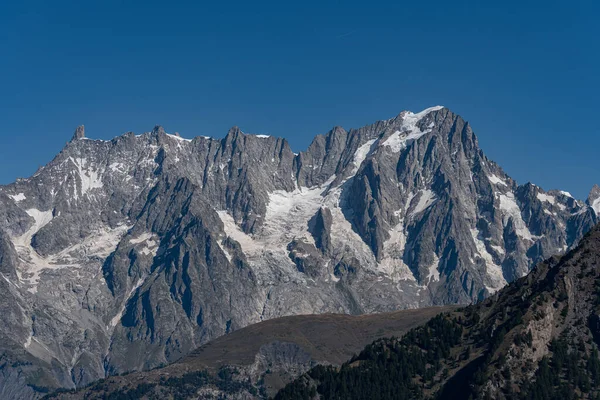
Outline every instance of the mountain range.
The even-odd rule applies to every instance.
[[[308,400],[325,399],[522,399],[530,400],[593,399],[600,398],[600,224],[584,237],[576,248],[563,256],[555,256],[537,265],[530,274],[511,283],[499,292],[476,304],[464,308],[438,307],[352,317],[339,315],[299,316],[275,319],[254,325],[218,339],[200,348],[181,361],[164,368],[109,378],[80,391],[71,391],[51,395],[48,399],[154,399],[171,398]],[[373,335],[383,337],[370,343],[359,353],[340,363],[339,358]]]
[[[391,119],[348,131],[338,126],[314,139],[306,151],[295,154],[284,138],[246,134],[234,126],[222,140],[199,136],[188,140],[157,127],[141,136],[130,132],[108,141],[87,139],[81,126],[60,153],[31,177],[0,187],[0,398],[36,398],[56,388],[79,388],[106,376],[161,366],[177,360],[209,341],[252,324],[282,316],[326,313],[367,314],[438,305],[467,304],[488,298],[544,260],[573,248],[598,221],[600,190],[596,185],[585,203],[564,191],[545,191],[531,182],[520,186],[482,153],[470,124],[445,107],[433,107],[418,113],[404,112]]]

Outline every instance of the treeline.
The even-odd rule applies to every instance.
[[[532,383],[525,383],[518,395],[509,391],[506,397],[525,400],[571,400],[587,398],[600,400],[600,363],[597,349],[593,348],[590,354],[586,353],[584,343],[568,345],[565,338],[552,341],[550,348],[552,356],[543,358],[540,362]]]
[[[275,400],[310,400],[318,394],[324,399],[369,399],[374,400],[393,399],[404,400],[424,398],[423,389],[432,384],[438,374],[443,374],[441,361],[449,357],[452,349],[461,342],[463,327],[448,316],[440,315],[435,317],[425,325],[409,332],[401,339],[382,339],[368,346],[358,355],[338,369],[328,366],[318,366],[309,371],[306,377],[297,380],[288,385],[277,394]]]
[[[506,365],[506,356],[501,356],[499,360],[492,362],[490,357],[499,346],[498,336],[504,336],[503,331],[490,336],[487,343],[487,351],[464,366],[447,381],[447,366],[455,363],[457,359],[470,360],[470,347],[461,343],[463,321],[444,316],[437,316],[424,326],[411,331],[402,339],[382,339],[366,347],[360,354],[338,368],[327,366],[317,366],[302,377],[289,384],[276,395],[275,400],[303,400],[324,399],[341,400],[366,399],[381,400],[394,399],[403,400],[436,399],[441,400],[461,398],[473,400],[485,400],[499,398],[510,400],[572,400],[585,399],[600,400],[600,361],[597,347],[581,340],[577,343],[569,342],[564,336],[551,342],[549,356],[545,357],[535,366],[523,367],[523,374],[515,381]],[[487,388],[488,379],[495,370],[502,374],[505,386],[491,391]],[[520,347],[532,347],[532,334],[528,331],[514,336],[513,343]],[[506,323],[505,327],[512,328],[519,325],[520,313],[516,312]],[[434,384],[444,382],[439,391],[434,391]],[[531,370],[531,378],[527,378],[527,368]]]
[[[166,397],[178,400],[182,400],[197,397],[197,393],[201,388],[210,387],[217,389],[224,394],[238,394],[242,392],[246,392],[253,396],[267,398],[264,389],[258,390],[248,379],[241,379],[238,369],[231,367],[222,367],[216,375],[204,370],[190,372],[178,377],[161,377],[159,383],[141,383],[132,388],[124,387],[113,391],[107,380],[100,381],[89,388],[94,392],[107,393],[102,396],[102,400],[138,400],[142,399],[161,400]],[[44,397],[44,399],[53,399],[61,393],[73,393],[73,390],[69,391],[60,390],[51,395]]]

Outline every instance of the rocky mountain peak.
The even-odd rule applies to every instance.
[[[163,135],[166,133],[164,129],[161,125],[156,125],[152,130],[152,132],[151,133],[155,135]]]
[[[78,140],[84,138],[85,138],[85,129],[84,125],[81,125],[76,128],[76,129],[71,140],[72,141]]]
[[[238,126],[232,126],[228,131],[225,137],[225,140],[229,142],[234,141],[239,137],[244,135],[244,134]]]
[[[600,215],[600,187],[596,183],[591,190],[588,196],[587,200],[587,204],[594,209],[595,212],[599,215]]]

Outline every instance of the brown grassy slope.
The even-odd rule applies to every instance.
[[[379,338],[402,335],[411,329],[424,323],[437,314],[453,309],[455,307],[434,307],[414,310],[405,310],[388,313],[354,316],[339,314],[305,315],[284,317],[258,323],[219,338],[199,348],[183,359],[171,365],[154,370],[107,378],[102,386],[102,391],[94,390],[98,385],[70,394],[63,394],[57,398],[70,399],[91,398],[102,398],[113,391],[126,388],[134,388],[141,383],[158,383],[162,377],[178,377],[188,372],[206,369],[216,372],[221,366],[232,365],[243,367],[253,364],[256,356],[262,346],[275,342],[281,342],[297,344],[316,362],[322,363],[341,364],[368,344]],[[274,393],[297,375],[305,371],[296,371],[292,374],[281,371],[270,376],[267,383],[269,393]]]
[[[224,365],[246,365],[252,363],[255,355],[262,345],[276,341],[296,343],[311,355],[314,360],[337,364],[341,364],[367,344],[378,338],[401,335],[414,327],[420,325],[439,313],[453,308],[431,308],[399,311],[388,313],[354,316],[339,314],[307,315],[285,317],[271,320],[256,324],[217,339],[201,347],[177,364],[195,367],[201,365],[211,368],[218,368]]]

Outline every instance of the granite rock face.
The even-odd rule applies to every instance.
[[[590,206],[595,210],[597,214],[600,213],[600,188],[597,184],[593,186],[592,190],[591,190],[587,200],[586,203]]]
[[[545,191],[532,184],[519,185],[483,154],[470,124],[446,108],[434,107],[419,113],[403,112],[394,118],[349,131],[339,127],[316,137],[307,150],[295,155],[285,139],[246,134],[234,126],[223,139],[197,137],[191,140],[168,134],[160,127],[138,136],[130,132],[109,141],[87,139],[81,126],[57,157],[30,177],[0,188],[0,355],[1,398],[36,398],[47,388],[75,388],[108,375],[172,362],[204,342],[250,324],[285,315],[326,313],[368,313],[443,304],[466,303],[480,300],[527,273],[535,263],[571,248],[597,221],[599,190],[593,191],[586,204],[561,191]]]

